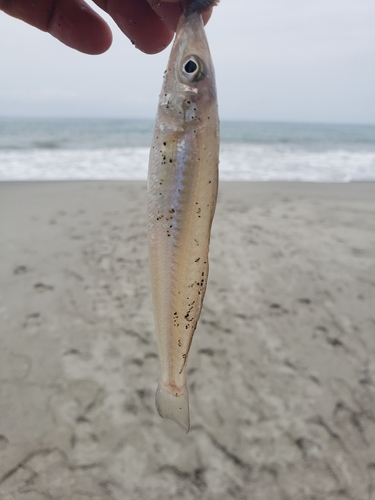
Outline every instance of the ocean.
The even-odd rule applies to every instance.
[[[107,119],[34,119],[0,118],[0,181],[26,180],[145,180],[147,176],[148,155],[152,136],[153,120]],[[341,182],[375,180],[375,125],[344,125],[252,122],[235,122],[223,121],[221,127],[220,181],[270,181],[274,180],[324,182]]]

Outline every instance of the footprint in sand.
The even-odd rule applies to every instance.
[[[4,450],[7,446],[9,442],[8,438],[5,435],[1,434],[0,435],[0,450]]]
[[[30,270],[24,265],[19,265],[14,269],[13,274],[18,275],[24,274],[28,272]]]
[[[39,282],[35,284],[34,285],[34,289],[40,292],[51,291],[53,291],[54,290],[54,286],[50,285],[47,285],[43,283]]]

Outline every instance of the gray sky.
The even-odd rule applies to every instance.
[[[222,0],[206,29],[215,64],[221,117],[225,119],[353,123],[375,123],[375,0]],[[107,53],[99,56],[88,56],[66,47],[49,35],[7,16],[0,11],[0,116],[49,116],[151,118],[155,113],[164,70],[169,53],[169,47],[160,55],[149,56],[137,51],[108,17],[103,15],[112,27],[114,38],[112,46]]]

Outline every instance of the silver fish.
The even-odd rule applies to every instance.
[[[214,70],[200,12],[192,11],[181,15],[161,91],[149,163],[148,186],[148,224],[149,252],[153,305],[161,374],[156,394],[156,405],[160,416],[174,420],[188,433],[190,424],[186,370],[188,354],[200,314],[208,278],[208,255],[211,227],[217,199],[219,150],[219,124]]]

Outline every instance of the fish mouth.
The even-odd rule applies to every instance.
[[[191,0],[187,5],[185,10],[185,14],[188,16],[194,13],[198,13],[200,14],[205,10],[212,6],[217,4],[219,0]]]

